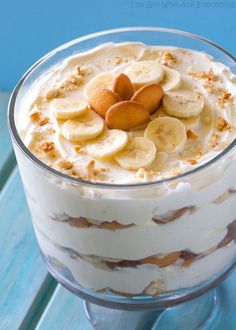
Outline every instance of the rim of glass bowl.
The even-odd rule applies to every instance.
[[[14,112],[17,95],[26,79],[30,74],[42,64],[58,52],[63,50],[77,43],[98,37],[111,34],[138,31],[143,31],[162,32],[171,34],[182,35],[182,36],[202,41],[218,49],[236,63],[236,57],[214,42],[203,37],[187,32],[175,29],[155,27],[128,27],[105,30],[80,37],[61,45],[45,55],[29,68],[19,81],[14,89],[10,98],[8,109],[8,125],[11,136],[20,150],[31,161],[37,166],[50,174],[73,183],[96,188],[111,189],[144,188],[156,186],[160,185],[164,183],[171,182],[182,178],[186,178],[207,168],[214,164],[231,151],[236,145],[236,137],[229,145],[229,146],[212,159],[192,170],[179,175],[151,182],[143,183],[121,184],[93,182],[73,177],[58,171],[48,166],[33,155],[25,145],[18,134],[14,118]]]

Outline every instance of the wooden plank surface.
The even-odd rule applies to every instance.
[[[34,235],[29,212],[18,171],[16,168],[2,190],[0,196],[0,234],[1,232],[0,247],[1,254],[0,261],[0,329],[9,330],[17,329],[20,327],[28,329],[33,320],[36,315],[40,305],[50,287],[55,287],[55,282],[48,274],[38,249]]]
[[[87,319],[85,314],[83,310],[83,301],[62,287],[63,286],[58,285],[46,309],[35,330],[92,330],[94,329],[91,325]]]
[[[15,161],[12,148],[11,145],[10,137],[8,132],[7,121],[7,107],[10,95],[9,93],[5,92],[0,92],[0,191],[3,186],[11,172],[15,164]]]

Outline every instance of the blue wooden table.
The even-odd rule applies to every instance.
[[[0,330],[28,329],[47,330],[92,330],[92,327],[87,320],[83,311],[82,300],[67,291],[63,288],[49,275],[41,257],[34,235],[29,213],[18,170],[16,164],[7,130],[6,109],[9,96],[8,93],[0,92],[0,233],[1,237],[0,242]],[[223,292],[224,300],[220,307],[217,318],[213,326],[210,330],[236,330],[236,272],[220,285]]]

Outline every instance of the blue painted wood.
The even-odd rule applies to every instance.
[[[46,309],[35,330],[92,330],[94,329],[91,325],[87,319],[83,310],[82,300],[71,293],[65,289],[60,285],[58,285]]]
[[[1,232],[0,246],[0,329],[8,330],[18,329],[22,324],[22,328],[28,329],[45,295],[51,284],[55,286],[54,281],[48,274],[37,247],[31,223],[30,216],[18,171],[16,168],[12,173],[9,179],[0,193],[0,234]]]

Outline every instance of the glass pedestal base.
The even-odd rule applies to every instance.
[[[218,287],[201,296],[188,302],[169,308],[163,310],[149,311],[128,311],[111,309],[84,301],[84,308],[87,317],[96,330],[144,330],[175,330],[173,329],[191,330],[204,329],[211,324],[217,313],[219,302],[219,297],[220,293]]]

